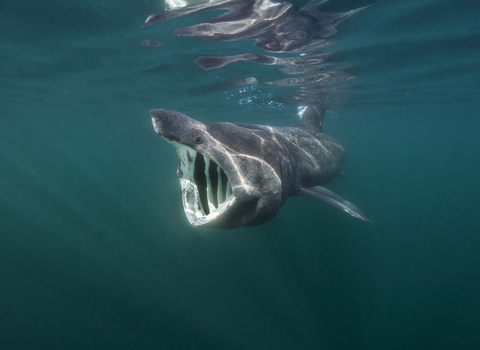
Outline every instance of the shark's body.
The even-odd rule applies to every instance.
[[[185,213],[192,225],[216,228],[230,228],[257,225],[272,219],[290,195],[301,195],[315,199],[343,210],[355,217],[371,222],[364,212],[349,202],[320,186],[326,184],[339,174],[346,157],[345,149],[332,137],[322,132],[323,111],[311,107],[304,115],[299,127],[276,127],[250,124],[216,123],[202,123],[188,117],[180,112],[158,109],[150,111],[155,131],[176,147],[179,158],[178,173],[182,189],[182,195]]]

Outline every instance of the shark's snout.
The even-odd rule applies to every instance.
[[[166,116],[168,114],[172,114],[173,111],[171,111],[164,109],[151,109],[149,112],[149,113],[153,120],[154,119],[161,119],[162,116]]]
[[[192,130],[204,130],[205,128],[204,124],[192,119],[181,113],[176,111],[163,109],[153,109],[149,111],[149,113],[152,119],[153,126],[156,133],[170,140],[183,140],[187,143],[191,141],[190,136]]]
[[[161,109],[150,109],[149,113],[152,119],[152,122],[155,132],[160,135],[163,135],[162,120],[162,118],[165,114],[165,110]]]

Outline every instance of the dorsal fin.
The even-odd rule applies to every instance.
[[[323,125],[326,109],[323,103],[319,103],[321,104],[311,105],[307,106],[301,109],[299,113],[300,119],[299,127],[304,128],[311,131],[315,133],[323,133]]]

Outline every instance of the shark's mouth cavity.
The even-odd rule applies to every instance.
[[[182,199],[185,213],[190,223],[195,226],[204,225],[216,219],[223,214],[234,201],[233,193],[231,183],[223,169],[211,159],[189,147],[174,141],[169,141],[176,147],[179,160],[178,168],[177,172],[182,190]]]

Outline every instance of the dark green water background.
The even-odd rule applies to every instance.
[[[282,101],[288,90],[260,84],[256,87],[221,89],[218,82],[255,75],[261,81],[283,76],[275,68],[243,63],[212,72],[202,72],[192,61],[199,55],[221,55],[252,50],[251,42],[212,43],[193,38],[175,38],[171,30],[211,17],[208,13],[179,19],[148,28],[140,27],[147,16],[163,9],[158,1],[6,1],[0,4],[0,349],[474,349],[479,344],[480,316],[480,120],[480,7],[473,1],[380,1],[338,27],[335,58],[351,66],[349,71],[356,75],[351,91],[340,93],[328,116],[326,130],[344,144],[350,154],[344,171],[351,183],[338,178],[328,187],[366,210],[375,222],[372,226],[305,198],[291,198],[273,221],[259,227],[226,231],[192,229],[183,215],[174,149],[154,134],[147,110],[156,107],[177,109],[197,119],[283,125],[295,125],[295,106]],[[372,2],[338,0],[325,5],[325,10],[349,10]],[[139,42],[147,37],[165,42],[159,49],[141,46]]]

